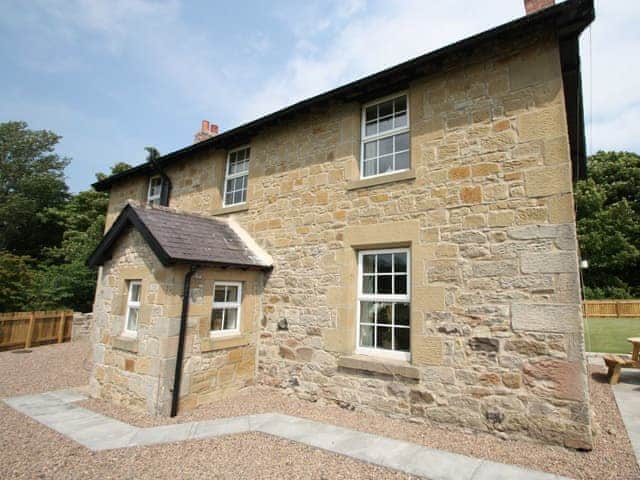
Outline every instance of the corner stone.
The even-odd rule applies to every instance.
[[[580,333],[581,329],[581,314],[579,305],[517,304],[513,304],[511,309],[512,311],[512,327],[514,331],[525,331],[555,333]]]

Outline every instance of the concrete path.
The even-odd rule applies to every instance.
[[[210,438],[224,435],[248,432],[259,432],[294,441],[373,464],[434,480],[558,480],[567,478],[554,475],[428,448],[411,443],[291,416],[275,413],[253,415],[169,425],[150,428],[138,428],[72,404],[87,397],[77,390],[72,389],[4,399],[9,406],[68,437],[93,451],[143,446],[190,440]]]
[[[640,370],[623,369],[618,384],[613,386],[613,392],[630,440],[638,463],[640,466]]]
[[[627,369],[623,369],[618,384],[612,386],[613,393],[624,424],[634,451],[638,465],[640,465],[640,370]],[[600,366],[606,369],[602,354],[596,353],[589,353],[587,356],[589,364]]]

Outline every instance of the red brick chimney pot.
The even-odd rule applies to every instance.
[[[527,15],[552,6],[555,4],[555,0],[524,0],[525,10]]]

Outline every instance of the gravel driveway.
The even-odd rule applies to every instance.
[[[19,413],[0,402],[0,478],[75,479],[121,479],[125,478],[148,479],[299,479],[408,479],[413,477],[291,442],[255,433],[237,435],[215,439],[180,443],[151,447],[125,449],[94,453]],[[89,372],[84,368],[88,350],[87,343],[67,344],[36,347],[28,354],[0,352],[0,397],[40,392],[87,384]]]
[[[399,473],[283,440],[255,433],[159,446],[93,453],[0,403],[0,478],[235,478],[313,478],[317,479],[412,478]],[[639,479],[640,474],[610,388],[599,370],[591,370],[591,394],[597,432],[594,451],[587,453],[524,442],[502,441],[491,435],[462,433],[389,418],[375,413],[353,412],[325,403],[311,403],[287,396],[281,391],[266,387],[253,387],[234,396],[172,419],[154,417],[98,400],[80,402],[86,407],[139,426],[146,426],[265,412],[280,412],[409,441],[431,447],[582,479]],[[9,396],[83,385],[88,382],[88,373],[84,367],[87,344],[64,344],[34,348],[31,354],[0,353],[0,396]]]

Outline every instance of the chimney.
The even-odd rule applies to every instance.
[[[218,125],[212,124],[207,120],[202,120],[201,125],[201,129],[195,134],[194,139],[194,143],[198,143],[214,136],[217,135],[219,130]]]
[[[525,10],[527,15],[534,13],[552,6],[555,4],[555,0],[524,0]]]

